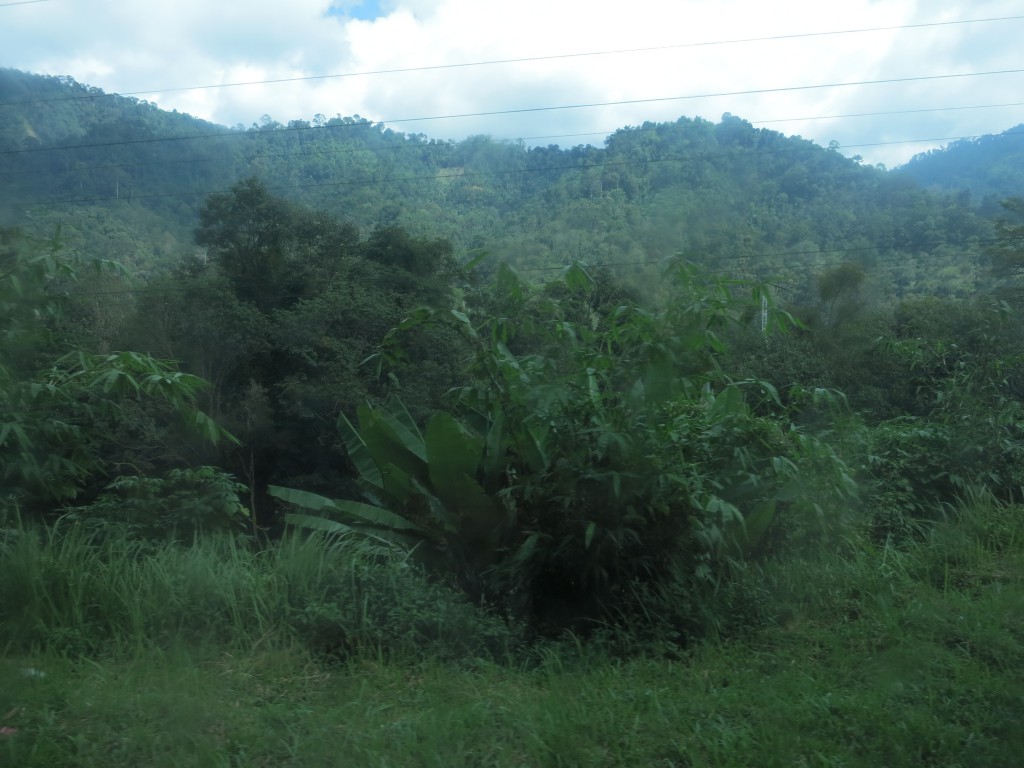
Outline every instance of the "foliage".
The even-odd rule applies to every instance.
[[[1023,511],[975,499],[911,548],[875,547],[854,535],[841,550],[806,550],[754,565],[714,597],[745,624],[740,632],[685,648],[644,644],[638,636],[583,644],[576,638],[538,643],[528,662],[493,663],[479,645],[480,617],[450,594],[432,592],[376,556],[354,557],[359,548],[293,539],[279,549],[257,555],[212,538],[135,558],[123,539],[94,559],[84,558],[81,536],[73,547],[42,537],[0,549],[0,611],[32,601],[44,625],[6,615],[17,634],[0,663],[0,756],[5,764],[37,768],[55,766],[332,765],[343,755],[354,764],[424,765],[436,768],[520,765],[714,765],[729,768],[754,765],[1016,766],[1024,743],[1019,726],[1024,629],[1019,597],[1024,584]],[[292,631],[272,605],[329,605],[335,593],[339,612],[370,616],[387,623],[343,623],[349,630],[391,628],[398,641],[357,649],[343,665],[306,649],[316,634],[289,640]],[[137,616],[112,634],[107,623],[68,621],[74,608],[95,618],[118,604]],[[432,615],[447,618],[433,641],[409,630]],[[20,644],[30,628],[39,641],[33,649]],[[97,648],[85,658],[67,650]]]
[[[62,500],[75,498],[85,480],[107,471],[106,451],[117,440],[113,429],[123,414],[122,399],[141,397],[155,398],[165,403],[203,437],[213,442],[231,436],[195,406],[197,392],[205,383],[196,377],[175,370],[174,366],[137,353],[126,352],[104,356],[90,356],[80,353],[61,357],[32,378],[9,382],[0,405],[0,446],[4,460],[4,480],[17,497],[26,493],[28,498]]]
[[[813,325],[808,331],[758,344],[756,339],[742,339],[741,356],[732,358],[753,376],[765,375],[786,394],[802,389],[842,389],[852,411],[842,435],[822,421],[819,408],[789,399],[802,424],[819,431],[857,471],[872,528],[880,541],[890,537],[900,541],[920,534],[922,526],[936,520],[964,493],[985,488],[1003,502],[1019,498],[1024,482],[1022,462],[1021,402],[1024,397],[1024,358],[1016,351],[1022,323],[1002,299],[983,295],[971,300],[930,297],[903,300],[886,312],[870,311],[841,327]]]
[[[424,324],[441,323],[457,326],[473,349],[472,382],[457,392],[454,403],[461,420],[446,412],[433,414],[422,433],[401,409],[360,409],[358,427],[343,418],[340,425],[370,505],[315,498],[282,488],[273,493],[304,506],[340,514],[345,522],[418,539],[443,561],[473,598],[499,603],[548,632],[582,620],[608,618],[628,604],[638,583],[663,580],[680,559],[694,584],[713,585],[728,574],[730,561],[756,551],[777,518],[823,515],[854,489],[836,456],[788,423],[775,390],[762,382],[732,380],[715,366],[723,346],[719,331],[744,317],[745,302],[734,298],[732,284],[710,281],[682,264],[677,270],[678,290],[662,311],[622,305],[586,324],[554,319],[533,327],[541,344],[531,353],[513,355],[505,341],[516,338],[517,328],[509,317],[484,321],[479,328],[462,311],[420,311],[401,324],[384,349],[386,359],[400,359],[399,335]],[[569,292],[589,291],[589,276],[576,265],[566,273]],[[810,485],[828,475],[814,504],[802,504]],[[514,298],[524,289],[505,277]]]
[[[2,529],[0,540],[0,628],[5,654],[39,651],[73,656],[126,653],[161,648],[178,641],[195,650],[212,643],[239,653],[260,645],[285,649],[299,647],[325,661],[350,658],[459,659],[471,654],[500,661],[517,650],[517,635],[498,620],[483,615],[452,590],[430,581],[400,553],[351,539],[327,541],[324,537],[286,537],[263,551],[256,551],[233,536],[209,532],[182,544],[140,540],[136,526],[109,522],[102,528],[78,524],[84,513],[44,530],[21,526]],[[190,504],[193,492],[186,486],[183,501]]]
[[[57,239],[41,254],[7,236],[0,275],[0,303],[5,337],[0,352],[0,460],[7,499],[35,502],[75,499],[86,481],[109,470],[109,450],[117,444],[117,427],[131,417],[124,404],[144,398],[160,402],[206,440],[213,442],[232,437],[197,407],[196,399],[205,381],[177,370],[175,365],[133,351],[93,355],[82,349],[66,352],[53,331],[61,310],[60,292],[75,276],[76,261],[61,255]]]
[[[953,162],[971,166],[971,187],[981,175],[989,188],[974,194],[919,186],[908,173],[888,173],[826,148],[724,115],[719,123],[687,117],[620,128],[600,146],[529,146],[476,135],[455,143],[406,134],[360,118],[322,115],[310,123],[266,121],[230,130],[115,94],[95,99],[100,92],[66,78],[47,78],[6,70],[0,73],[0,95],[9,106],[0,120],[0,145],[9,151],[10,195],[0,196],[0,221],[45,226],[64,220],[76,249],[110,253],[146,273],[165,271],[189,247],[199,216],[208,215],[199,231],[220,237],[205,225],[234,218],[221,190],[244,187],[254,177],[283,191],[291,201],[353,223],[363,231],[396,227],[428,241],[444,236],[457,254],[475,248],[541,276],[574,258],[612,264],[647,287],[657,284],[661,263],[680,249],[696,255],[705,266],[739,275],[802,283],[809,265],[831,267],[850,258],[879,271],[898,296],[938,290],[966,297],[980,278],[979,244],[991,236],[987,193],[1014,194],[1016,140],[989,136],[983,166],[962,161],[972,148],[955,146],[946,154]],[[256,250],[212,248],[261,307],[285,300],[286,291],[268,294],[241,271],[256,267],[259,281],[276,273],[297,290],[303,278],[282,268],[287,261],[301,274],[303,260],[290,258],[296,232],[280,222],[277,203],[265,206],[266,218],[246,226]]]
[[[170,469],[163,477],[139,476],[122,476],[115,478],[95,501],[87,505],[72,508],[65,517],[69,521],[98,525],[102,531],[109,524],[119,525],[136,537],[158,541],[190,540],[201,534],[222,531],[244,532],[249,522],[249,510],[238,501],[248,488],[215,467]]]
[[[345,458],[334,425],[340,413],[353,417],[359,403],[384,401],[391,390],[401,387],[405,401],[416,415],[428,413],[459,376],[450,332],[428,328],[417,336],[416,353],[386,381],[376,378],[372,368],[361,364],[413,305],[448,305],[452,296],[451,245],[445,240],[414,237],[399,226],[378,227],[364,240],[354,227],[322,212],[309,211],[273,195],[259,180],[249,179],[211,197],[202,206],[197,241],[207,248],[207,258],[188,258],[170,274],[150,283],[155,293],[137,308],[129,343],[181,360],[183,368],[208,380],[212,386],[204,395],[204,406],[244,441],[246,447],[198,457],[202,463],[216,463],[247,484],[258,528],[278,530],[279,521],[264,491],[267,484],[301,484],[314,492],[346,493],[352,482],[337,470]]]
[[[263,183],[253,177],[237,183],[227,192],[211,194],[201,207],[195,237],[196,244],[206,248],[240,300],[251,303],[265,314],[279,307],[292,305],[312,288],[309,282],[329,280],[337,274],[339,258],[353,249],[359,232],[352,226],[343,226],[329,216],[299,208],[271,194]]]
[[[1024,198],[1007,198],[1000,203],[1005,213],[996,220],[996,239],[987,250],[992,262],[993,271],[1005,280],[1000,287],[1000,292],[1016,306],[1020,307],[1022,295],[1020,279],[1024,264]]]
[[[1020,194],[1022,183],[1021,169],[1024,165],[1024,151],[1020,137],[1024,132],[1024,123],[997,134],[957,140],[943,148],[916,155],[897,172],[917,180],[922,186],[951,190],[991,205],[993,201]]]

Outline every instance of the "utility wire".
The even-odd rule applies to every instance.
[[[984,77],[1024,73],[1024,68],[993,71],[916,76],[847,82],[780,87],[650,98],[521,108],[512,109],[388,119],[378,122],[383,125],[444,120],[546,112],[651,103],[657,103],[764,94],[911,82],[923,82],[950,79]],[[16,155],[74,149],[85,149],[142,144],[227,136],[251,136],[260,132],[236,132],[225,129],[221,132],[191,136],[161,137],[112,142],[30,148],[1,151],[0,155]],[[290,131],[321,130],[320,126],[304,126],[278,128],[273,132]],[[374,125],[369,122],[352,122],[323,128],[346,128],[357,126]]]
[[[102,98],[116,95],[125,96],[151,95],[165,93],[277,84],[428,71],[591,57],[651,52],[679,49],[778,41],[817,37],[843,35],[1009,21],[1024,19],[1024,14],[999,17],[840,30],[686,43],[672,45],[573,53],[421,66],[357,72],[261,80],[126,92],[119,94],[93,94],[55,98],[0,103],[0,107],[14,105]]]
[[[997,104],[971,105],[936,108],[927,108],[873,112],[854,113],[835,115],[811,116],[747,121],[754,125],[764,125],[785,122],[812,121],[835,119],[844,119],[893,115],[913,114],[981,109],[998,108],[1022,106],[1024,102],[1012,102]]]
[[[15,2],[8,2],[0,3],[0,7],[6,7],[22,5],[42,3],[45,2],[49,2],[52,0],[22,0]]]
[[[858,86],[941,80],[946,79],[1000,75],[1023,73],[1024,69],[1012,69],[981,72],[890,78],[884,79],[781,87],[677,96],[586,103],[477,112],[395,119],[382,121],[386,124],[429,121],[466,118],[593,108],[626,105],[740,96]]]

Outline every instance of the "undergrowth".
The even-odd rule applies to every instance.
[[[706,600],[691,626],[705,628],[703,641],[680,642],[678,618],[693,606],[674,604],[671,590],[643,596],[648,614],[630,630],[618,621],[589,634],[526,644],[516,630],[443,585],[432,583],[407,561],[359,543],[293,538],[261,553],[224,538],[165,548],[71,530],[6,532],[0,560],[0,626],[6,655],[0,666],[0,764],[24,766],[317,766],[753,766],[1016,766],[1024,746],[1019,724],[1024,708],[1024,510],[977,495],[912,541],[874,542],[869,532],[851,532],[840,546],[785,554],[748,567]]]
[[[359,539],[329,540],[315,536],[289,537],[261,551],[232,536],[202,536],[189,545],[160,545],[131,538],[114,526],[101,531],[61,525],[48,529],[7,530],[0,557],[0,634],[7,652],[47,652],[74,656],[113,652],[128,653],[180,643],[192,646],[214,645],[236,653],[259,646],[285,647],[296,643],[323,657],[342,659],[350,655],[462,658],[480,655],[499,659],[515,650],[519,638],[506,624],[469,603],[448,586],[428,579],[405,556]]]

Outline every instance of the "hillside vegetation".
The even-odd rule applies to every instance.
[[[1024,613],[1021,493],[1024,488],[1023,200],[978,206],[963,191],[942,192],[731,116],[622,129],[601,147],[537,148],[491,141],[436,142],[349,117],[227,130],[59,79],[1,72],[0,139],[6,177],[0,249],[0,758],[13,765],[333,765],[341,754],[363,765],[1016,765],[1020,758]]]
[[[717,124],[697,119],[621,128],[600,147],[525,146],[480,136],[453,143],[405,134],[359,118],[336,116],[282,124],[268,117],[252,127],[222,128],[133,99],[107,95],[64,78],[47,78],[6,70],[0,73],[0,99],[6,104],[0,125],[9,193],[2,200],[8,225],[31,223],[41,233],[60,220],[71,244],[149,270],[189,249],[198,211],[206,197],[251,176],[260,179],[273,194],[325,212],[366,232],[377,226],[401,226],[417,236],[448,238],[459,255],[478,249],[540,276],[575,259],[614,264],[621,274],[643,274],[655,281],[660,262],[682,251],[717,271],[784,280],[802,286],[806,270],[852,259],[880,273],[886,294],[951,292],[963,295],[977,289],[981,247],[991,235],[989,222],[953,184],[927,192],[910,180],[914,173],[887,173],[801,139],[758,128],[728,113]],[[1000,190],[1021,182],[1010,159],[999,166]]]
[[[916,155],[910,162],[898,169],[898,173],[917,180],[924,187],[970,194],[986,210],[993,210],[998,201],[1011,197],[1019,197],[1023,186],[1021,170],[1024,166],[1024,123],[998,134],[959,140],[942,149]]]

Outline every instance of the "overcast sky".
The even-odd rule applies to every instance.
[[[697,116],[717,121],[726,111],[762,126],[827,144],[837,140],[845,153],[892,166],[954,137],[1000,132],[1024,122],[1024,72],[941,78],[937,76],[1024,70],[1024,19],[833,34],[816,34],[1024,15],[1021,0],[978,0],[954,3],[943,0],[787,0],[770,4],[761,0],[286,0],[41,0],[16,3],[0,0],[0,66],[72,78],[110,92],[126,93],[224,125],[250,125],[267,115],[282,123],[321,115],[360,115],[402,131],[456,139],[478,134],[536,144],[601,144],[606,133],[627,125]],[[934,79],[855,85],[867,81],[926,77]],[[227,85],[312,77],[281,83]]]

